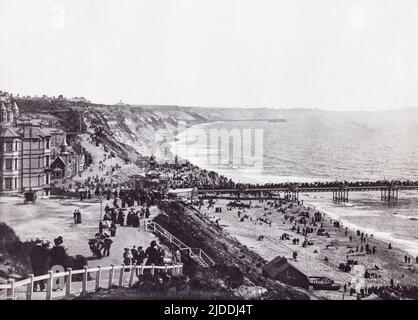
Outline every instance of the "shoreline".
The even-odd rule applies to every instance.
[[[318,210],[326,215],[330,218],[342,222],[346,226],[348,226],[349,230],[360,230],[366,233],[373,234],[375,238],[379,240],[388,244],[391,243],[394,248],[396,247],[411,256],[418,257],[418,248],[406,248],[406,242],[412,244],[412,240],[402,239],[396,237],[390,233],[382,231],[357,225],[354,223],[349,221],[345,218],[341,217],[327,209],[325,209],[320,206],[316,206]],[[401,246],[400,242],[404,242],[405,246]],[[306,201],[306,204],[313,205],[313,204]]]
[[[300,213],[308,211],[311,215],[319,210],[305,203],[298,205],[290,201],[280,208],[282,212],[269,205],[269,201],[260,202],[253,200],[250,208],[242,209],[227,209],[229,200],[216,199],[213,207],[209,208],[205,203],[200,212],[208,217],[214,222],[220,219],[217,223],[226,231],[244,245],[261,256],[268,262],[278,256],[283,256],[300,270],[311,276],[325,276],[342,285],[352,282],[354,276],[352,272],[345,272],[339,269],[339,265],[351,259],[358,261],[359,265],[378,277],[365,279],[367,287],[390,286],[390,279],[394,280],[395,285],[418,285],[418,270],[414,257],[411,263],[404,263],[405,251],[396,247],[388,248],[388,243],[368,235],[366,240],[370,248],[376,247],[376,253],[366,253],[364,248],[360,253],[360,246],[365,247],[366,243],[361,243],[357,231],[347,227],[347,235],[344,224],[339,229],[332,224],[336,221],[324,213],[323,226],[330,236],[319,235],[315,232],[308,234],[308,238],[313,244],[304,247],[298,243],[294,244],[291,240],[299,239],[301,244],[305,237],[296,230],[292,230],[293,225],[285,216],[293,216],[296,220],[300,218]],[[318,295],[326,295],[338,300],[343,292],[341,290],[336,292],[322,292]],[[270,226],[263,222],[259,222],[258,218],[267,219],[272,222]],[[296,260],[292,257],[293,252],[297,252],[298,256]],[[287,234],[289,239],[281,239],[282,234]],[[220,206],[221,212],[215,212]],[[264,236],[262,240],[258,239],[260,235]],[[249,217],[241,220],[244,215]],[[248,204],[250,201],[241,201]],[[299,224],[301,231],[303,225]]]
[[[347,226],[351,226],[348,228],[354,232],[357,230],[361,230],[368,233],[374,234],[377,239],[387,244],[391,243],[392,246],[397,248],[407,254],[418,258],[418,248],[406,248],[406,245],[402,245],[401,242],[407,242],[411,244],[412,240],[396,238],[392,233],[384,232],[387,236],[382,236],[382,231],[370,228],[366,228],[349,221],[328,209],[324,209],[321,205],[319,211],[334,220],[343,222]],[[167,141],[168,150],[173,157],[177,155],[179,159],[184,159],[202,169],[213,171],[220,175],[224,176],[236,182],[235,175],[228,174],[225,170],[219,170],[205,166],[200,163],[196,164],[191,160],[184,157],[184,155],[173,152],[179,149],[173,150],[175,142],[178,142],[178,136],[185,133],[188,130],[194,127],[200,127],[209,125],[218,122],[222,122],[222,120],[218,121],[211,121],[191,126],[181,132],[170,141]],[[299,177],[301,181],[308,182],[315,182],[320,180],[313,178],[305,178]],[[253,181],[238,181],[244,183],[263,183],[258,180]],[[307,200],[303,200],[307,205],[314,206],[315,204]],[[284,178],[283,182],[287,181],[289,177]],[[325,201],[320,201],[321,203],[325,205]],[[275,182],[281,182],[280,180]]]

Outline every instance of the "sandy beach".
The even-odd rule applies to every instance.
[[[290,262],[309,276],[325,276],[342,285],[347,282],[347,293],[350,286],[348,285],[353,278],[352,272],[344,272],[338,268],[340,264],[347,262],[347,258],[356,261],[375,277],[364,279],[366,287],[379,286],[389,286],[392,278],[395,285],[418,285],[417,269],[414,257],[408,255],[411,259],[411,263],[404,263],[404,257],[408,254],[397,248],[388,249],[388,243],[371,238],[369,234],[365,241],[371,248],[376,246],[376,254],[367,254],[364,250],[360,253],[361,243],[360,236],[357,236],[357,230],[346,229],[340,223],[340,228],[334,227],[334,221],[322,213],[324,234],[328,232],[329,236],[319,235],[315,232],[320,226],[314,227],[314,232],[308,234],[308,239],[312,244],[305,247],[301,246],[305,237],[292,228],[295,224],[291,223],[289,218],[300,219],[300,212],[309,212],[311,218],[317,210],[302,204],[296,206],[294,202],[288,202],[276,208],[272,201],[264,201],[252,200],[250,208],[240,209],[228,206],[229,200],[218,199],[210,208],[207,201],[200,208],[200,212],[209,216],[239,241],[268,261],[279,255],[287,258]],[[337,292],[327,291],[315,292],[320,296],[337,299],[343,299],[343,287]],[[289,234],[289,240],[280,240],[283,234]],[[271,220],[271,224],[260,221],[258,218]],[[292,239],[299,239],[299,244],[293,244]],[[292,258],[294,250],[297,254],[297,260]],[[241,203],[250,204],[249,200]],[[259,236],[263,236],[263,240],[259,240]],[[350,298],[345,293],[345,299]],[[300,226],[302,231],[302,224],[296,224]],[[355,252],[358,245],[359,251]],[[200,206],[195,206],[198,210]]]

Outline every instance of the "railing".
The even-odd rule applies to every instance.
[[[146,228],[158,233],[159,234],[165,237],[169,242],[174,244],[175,245],[181,250],[189,249],[189,247],[180,240],[165,229],[156,223],[149,220],[146,224]]]
[[[134,284],[135,275],[143,275],[144,270],[150,270],[150,274],[154,276],[156,270],[162,270],[173,275],[181,275],[183,270],[183,264],[159,266],[152,265],[122,265],[118,266],[113,265],[106,267],[99,266],[95,268],[88,268],[87,266],[82,269],[76,270],[69,268],[64,272],[57,272],[49,271],[48,274],[37,276],[36,277],[32,274],[26,279],[19,281],[9,280],[9,283],[5,284],[0,284],[0,290],[7,290],[6,298],[11,299],[16,299],[16,289],[22,287],[26,287],[25,296],[26,300],[32,300],[33,298],[35,283],[41,281],[47,281],[46,285],[45,300],[52,300],[54,286],[56,286],[56,282],[59,278],[65,280],[65,292],[58,298],[67,297],[76,293],[72,291],[74,282],[72,278],[75,275],[82,275],[81,288],[81,293],[92,291],[87,289],[89,280],[89,273],[95,273],[95,284],[94,291],[97,291],[101,286],[102,280],[106,280],[101,273],[108,271],[108,282],[107,288],[110,288],[114,285],[115,271],[119,271],[118,286],[123,287],[125,283],[125,270],[129,272],[129,278],[128,287],[130,287]]]
[[[215,263],[202,249],[198,248],[188,248],[189,250],[189,255],[192,256],[197,256],[207,264],[215,265]]]
[[[146,225],[146,230],[150,230],[157,233],[166,238],[169,242],[173,244],[177,247],[182,251],[186,251],[190,257],[198,261],[204,266],[215,265],[214,260],[209,257],[202,249],[198,248],[192,248],[183,243],[183,242],[155,222],[149,221]]]

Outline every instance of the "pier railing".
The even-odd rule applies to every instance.
[[[258,199],[273,200],[280,199],[280,191],[286,196],[298,200],[300,193],[313,193],[332,192],[334,202],[344,202],[348,201],[348,196],[349,192],[360,192],[381,191],[381,200],[392,202],[397,202],[399,191],[406,190],[418,190],[418,185],[399,185],[395,184],[369,185],[360,185],[340,184],[342,185],[305,186],[271,187],[243,188],[211,189],[199,189],[198,191],[201,198],[211,198],[235,200],[254,200]]]
[[[68,297],[72,295],[87,292],[96,291],[100,288],[103,288],[102,283],[104,279],[106,285],[104,287],[110,288],[116,285],[120,287],[131,287],[134,283],[136,276],[144,274],[144,270],[148,270],[153,277],[156,270],[161,270],[172,275],[181,275],[183,270],[183,264],[159,266],[153,265],[122,265],[117,266],[115,265],[104,267],[99,266],[94,268],[88,268],[87,266],[82,269],[76,270],[69,268],[64,272],[57,272],[49,271],[48,274],[37,276],[29,275],[29,278],[19,281],[11,280],[6,284],[0,284],[0,290],[6,290],[6,299],[13,299],[22,298],[28,300],[33,300],[36,283],[40,281],[46,281],[46,294],[37,299],[48,300],[52,300],[54,295],[53,292],[57,292],[56,298]],[[63,291],[56,291],[54,288],[60,280],[65,282],[62,287]],[[74,282],[73,275],[82,275],[82,281]],[[88,283],[94,281],[94,289],[88,290]],[[96,274],[92,281],[88,279],[90,274]],[[115,279],[116,271],[120,272],[117,280]],[[125,281],[128,274],[129,276],[129,282]],[[16,290],[23,287],[25,291]],[[75,292],[75,285],[79,287]]]

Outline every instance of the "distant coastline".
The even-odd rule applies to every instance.
[[[263,122],[261,121],[270,122],[287,122],[287,120],[282,118],[280,119],[233,119],[217,120],[217,122]]]

